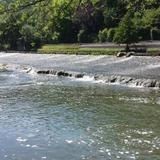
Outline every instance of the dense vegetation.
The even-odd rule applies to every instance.
[[[142,40],[160,40],[160,0],[0,0],[0,49],[28,50],[35,49],[42,44],[63,43],[103,42],[107,41],[112,42],[130,44]]]

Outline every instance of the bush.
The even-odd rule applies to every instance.
[[[100,42],[106,42],[107,41],[108,33],[108,29],[107,28],[103,29],[105,30],[99,31],[98,38]]]
[[[77,36],[79,44],[80,43],[88,43],[97,42],[97,34],[91,33],[89,34],[87,30],[80,30]]]
[[[20,35],[21,34],[19,39],[16,42],[17,48],[15,49],[20,50],[25,50],[27,51],[36,50],[36,48],[40,46],[41,41],[39,37],[37,37],[37,33],[36,35],[34,28],[30,25],[26,25],[22,26],[22,27],[20,31]]]
[[[59,42],[60,34],[58,32],[54,32],[52,36],[52,39],[53,43],[58,43]]]
[[[148,27],[144,28],[138,28],[137,30],[138,38],[140,41],[151,40],[151,32],[150,28],[146,28]],[[158,29],[153,29],[152,32],[153,36],[153,40],[160,40],[160,30]]]
[[[150,40],[150,29],[148,28],[138,28],[137,31],[138,36],[138,40],[141,40],[139,41],[144,40]]]
[[[112,42],[115,34],[115,28],[111,28],[108,30],[107,39],[109,42]]]
[[[5,50],[9,50],[10,48],[10,44],[1,44],[0,47],[0,49]]]
[[[98,41],[98,39],[97,34],[91,33],[93,34],[89,34],[88,37],[88,42],[93,43],[99,42]]]
[[[80,43],[84,43],[88,42],[88,32],[85,30],[80,30],[77,36],[79,44]]]
[[[160,40],[160,28],[158,31],[158,29],[154,29],[156,30],[153,30],[153,39],[156,40]]]

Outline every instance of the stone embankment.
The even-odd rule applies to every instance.
[[[113,76],[96,75],[89,75],[82,73],[68,72],[64,71],[50,70],[39,70],[38,69],[37,74],[50,75],[54,75],[60,77],[70,77],[78,79],[83,78],[86,76],[92,77],[95,81],[107,84],[115,84],[131,86],[136,87],[156,88],[160,89],[160,80],[152,79],[140,79],[127,76],[111,75]]]

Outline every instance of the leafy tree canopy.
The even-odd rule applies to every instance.
[[[118,43],[132,43],[138,41],[140,36],[142,40],[146,40],[146,35],[149,34],[150,36],[150,31],[154,29],[160,29],[160,0],[0,0],[0,47],[2,48],[17,49],[21,48],[26,49],[31,49],[35,48],[44,43],[75,43],[79,41],[82,37],[85,42],[94,42],[98,40],[98,32],[105,30],[104,39],[110,41],[114,39]],[[110,31],[114,31],[111,35],[116,38],[108,38],[109,33],[105,33]],[[130,10],[133,13],[130,16]],[[154,39],[154,36],[151,37]]]

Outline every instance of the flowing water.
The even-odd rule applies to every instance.
[[[127,160],[133,159],[144,160],[160,160],[160,92],[157,90],[142,89],[142,88],[137,89],[118,86],[110,86],[102,84],[97,84],[92,82],[83,82],[65,78],[59,78],[52,76],[41,76],[25,74],[20,72],[0,72],[0,160],[82,160],[114,160],[118,159]]]

